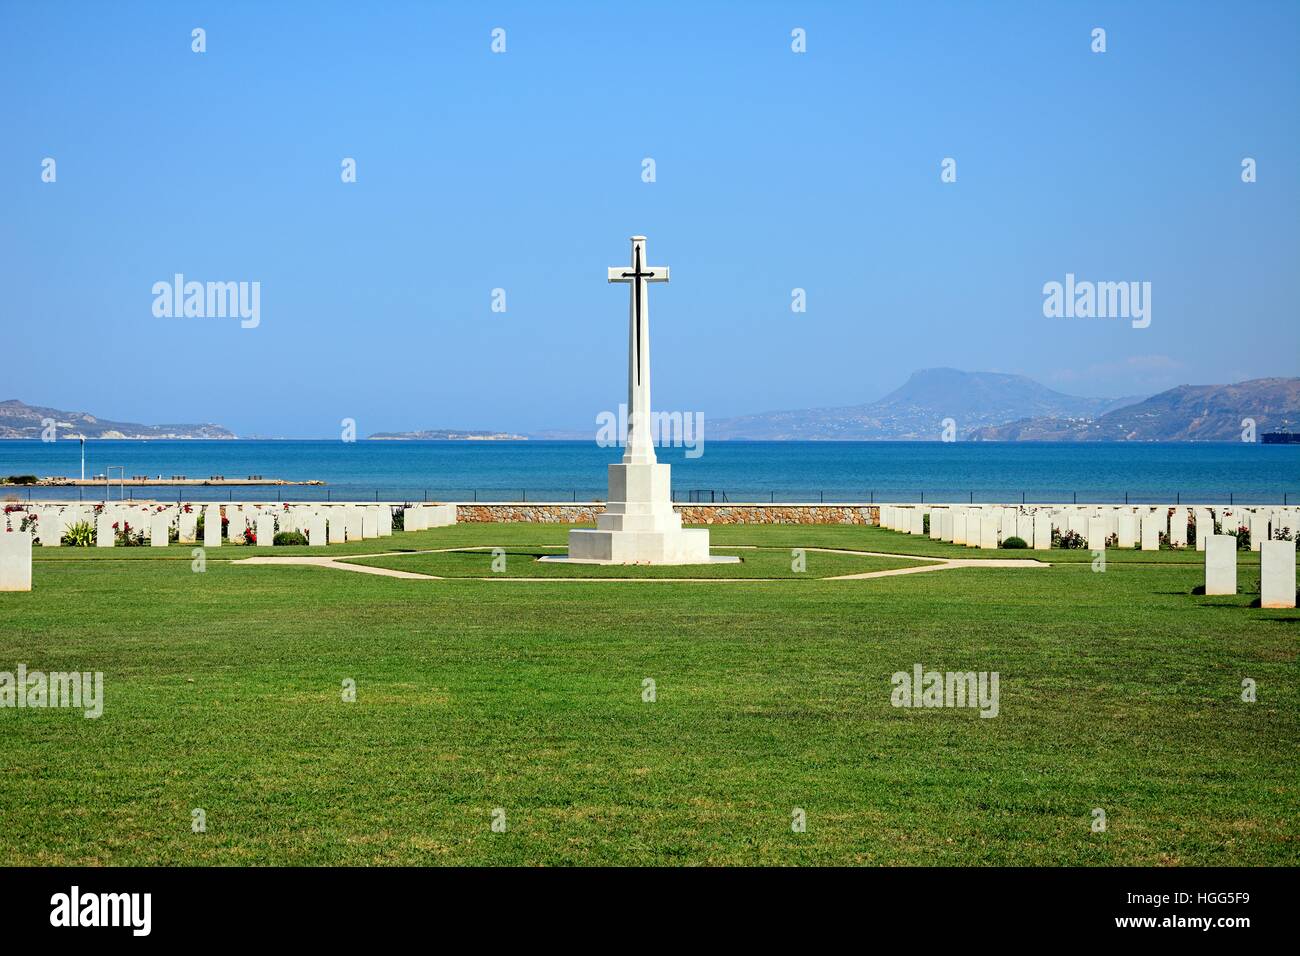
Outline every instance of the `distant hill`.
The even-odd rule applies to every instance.
[[[455,430],[435,429],[431,430],[400,432],[378,432],[367,437],[371,440],[527,440],[528,436],[504,432],[497,432],[482,430]]]
[[[916,371],[903,386],[878,401],[860,405],[763,413],[707,422],[709,440],[935,440],[940,437],[946,417],[955,420],[958,437],[967,438],[973,431],[1027,417],[1092,417],[1141,400],[1137,398],[1114,399],[1077,397],[1057,392],[1026,376],[940,368]]]
[[[1073,420],[1062,417],[1032,417],[978,430],[972,437],[981,440],[1022,441],[1241,441],[1243,419],[1254,419],[1258,436],[1267,431],[1300,431],[1300,378],[1265,378],[1229,385],[1179,386],[1132,405],[1107,412],[1092,419]]]
[[[41,439],[46,419],[54,419],[57,439],[84,437],[90,439],[173,439],[177,438],[232,439],[237,437],[233,432],[216,424],[171,424],[149,425],[101,419],[84,412],[72,412],[40,406],[30,406],[18,400],[0,401],[0,439]]]

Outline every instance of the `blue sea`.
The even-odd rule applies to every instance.
[[[677,501],[878,501],[1115,502],[1174,501],[1261,503],[1300,502],[1300,446],[1229,443],[1175,443],[706,442],[701,456],[689,459],[684,448],[659,449],[660,460],[673,464],[673,491]],[[86,442],[86,475],[169,476],[245,478],[251,476],[327,482],[320,487],[206,488],[125,488],[128,497],[197,500],[513,500],[558,501],[604,499],[607,464],[618,461],[622,451],[588,442],[514,441],[155,441],[98,440]],[[0,440],[0,475],[22,474],[78,476],[82,467],[78,441]],[[37,489],[34,497],[101,500],[104,489]],[[4,488],[3,496],[27,497],[27,490]]]

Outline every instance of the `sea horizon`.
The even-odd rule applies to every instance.
[[[672,464],[673,492],[678,501],[995,501],[1109,503],[1164,501],[1287,503],[1300,500],[1300,446],[1218,442],[1035,442],[836,440],[766,441],[706,441],[700,448],[656,448],[659,460]],[[603,500],[608,465],[620,461],[622,450],[588,441],[557,439],[503,440],[239,439],[86,439],[86,477],[240,479],[257,476],[269,483],[261,486],[133,485],[124,490],[135,497],[267,500],[363,499],[440,500]],[[0,440],[0,476],[81,477],[80,441]],[[100,486],[7,486],[4,493],[94,499]],[[275,486],[275,480],[323,484]]]

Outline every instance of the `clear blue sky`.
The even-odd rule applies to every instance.
[[[1072,394],[1117,395],[1299,372],[1300,3],[740,3],[568,4],[4,3],[0,5],[0,302],[5,344],[0,396],[142,422],[217,421],[246,434],[335,437],[341,417],[357,418],[360,433],[425,427],[584,428],[625,396],[627,287],[606,284],[605,267],[626,261],[629,234],[646,233],[653,263],[672,266],[673,282],[652,289],[654,405],[713,416],[874,400],[924,366],[1019,372]],[[234,320],[155,318],[151,285],[179,271],[191,279],[261,281],[261,326],[242,330]],[[1152,324],[1043,318],[1041,285],[1065,277],[1152,282]],[[340,183],[341,158],[356,158],[359,183]],[[1258,183],[1240,182],[1242,157],[1258,160]],[[957,159],[958,182],[939,182],[942,158]],[[790,312],[791,288],[807,289],[808,312]],[[192,27],[207,29],[207,53],[190,52]],[[807,29],[807,54],[790,52],[792,28]],[[1107,53],[1089,51],[1094,26],[1107,29]],[[41,160],[57,159],[57,183],[41,183]],[[490,52],[492,28],[506,29],[507,53]],[[506,289],[508,312],[490,311],[492,288]],[[657,183],[641,182],[642,158],[656,159]]]

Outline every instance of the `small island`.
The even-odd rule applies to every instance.
[[[446,440],[527,441],[527,435],[479,430],[457,430],[435,429],[428,430],[401,432],[378,432],[368,436],[368,440],[395,440],[399,441]]]

